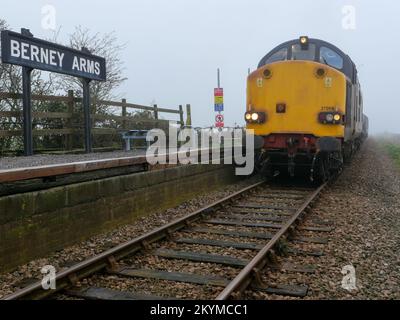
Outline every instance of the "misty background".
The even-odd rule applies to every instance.
[[[400,43],[396,39],[400,14],[400,2],[392,0],[375,1],[371,0],[304,0],[300,1],[286,0],[275,1],[265,0],[143,0],[31,1],[26,0],[8,1],[1,0],[1,18],[5,19],[13,30],[19,31],[21,27],[29,28],[36,38],[53,38],[58,31],[57,40],[62,43],[68,43],[68,37],[78,25],[95,32],[106,33],[114,30],[120,43],[127,44],[121,56],[124,63],[124,74],[128,79],[118,90],[117,94],[133,103],[144,104],[157,103],[160,107],[175,108],[180,104],[191,103],[194,126],[212,126],[215,120],[213,89],[217,86],[216,71],[220,67],[222,74],[221,85],[225,91],[225,125],[230,126],[235,124],[244,125],[246,90],[246,80],[248,69],[255,70],[260,59],[268,52],[282,42],[304,35],[325,40],[334,44],[350,55],[357,65],[364,94],[364,108],[370,118],[372,134],[387,131],[400,133],[400,81],[398,76],[400,69],[397,59],[400,55]],[[51,4],[56,10],[56,31],[42,28],[43,16],[42,7]],[[343,6],[353,6],[355,10],[354,28],[347,29],[343,27],[343,21],[348,21]]]

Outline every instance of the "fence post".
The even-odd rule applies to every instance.
[[[127,103],[126,99],[122,99],[122,118],[123,116],[122,125],[122,129],[124,129],[124,131],[127,127],[126,116],[127,118],[127,112],[126,103]]]
[[[74,109],[75,105],[74,92],[73,90],[68,90],[68,94],[67,111],[70,115],[70,116],[67,121],[67,128],[73,130],[73,117]],[[71,133],[67,135],[66,144],[66,149],[68,150],[72,150],[73,148],[73,133]]]
[[[180,122],[181,127],[183,127],[185,123],[184,124],[184,119],[183,106],[181,105],[179,105]]]
[[[91,101],[90,109],[91,119],[91,126],[94,128],[96,125],[96,116],[98,113],[98,103],[96,97],[97,96],[92,95],[90,99]]]
[[[187,114],[186,125],[187,126],[189,127],[192,126],[191,111],[191,105],[189,104],[187,104],[186,107]]]
[[[157,121],[158,119],[158,108],[157,104],[154,104],[154,117]]]

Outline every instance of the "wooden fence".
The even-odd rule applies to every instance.
[[[170,121],[176,122],[182,126],[191,126],[191,115],[190,104],[186,105],[187,118],[185,123],[183,106],[181,105],[176,109],[161,108],[156,105],[151,106],[147,106],[129,103],[124,98],[120,101],[92,101],[91,115],[93,136],[113,136],[108,141],[115,146],[121,144],[121,131],[136,129],[146,129],[161,128],[167,131]],[[64,147],[60,146],[59,150],[71,150],[76,149],[77,136],[83,137],[83,111],[81,107],[82,98],[75,96],[73,91],[69,91],[67,96],[32,95],[32,102],[40,102],[57,104],[59,109],[64,109],[60,112],[50,111],[37,111],[33,108],[32,119],[33,117],[33,133],[34,137],[63,136],[63,141]],[[15,138],[22,137],[23,133],[22,128],[22,105],[18,111],[4,111],[0,110],[0,139]],[[18,100],[22,100],[22,94],[6,93],[0,91],[0,103],[7,99]],[[61,124],[54,128],[43,128],[39,122],[44,119],[51,121],[59,119]],[[137,111],[148,111],[152,115],[151,119],[144,119],[139,117],[135,117],[135,114],[130,114],[130,110]],[[159,113],[166,113],[172,115],[179,116],[179,120],[164,120],[159,117]],[[13,130],[4,130],[5,123],[13,123]],[[102,112],[97,112],[100,108]],[[110,144],[109,148],[114,148]],[[108,110],[113,107],[112,111]]]

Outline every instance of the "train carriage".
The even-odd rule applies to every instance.
[[[292,176],[299,174],[308,173],[312,180],[319,179],[326,180],[335,172],[340,171],[345,161],[351,158],[368,134],[368,119],[363,112],[363,99],[356,66],[349,56],[335,46],[325,41],[300,37],[302,38],[284,43],[274,49],[261,60],[256,71],[249,75],[247,86],[247,108],[245,116],[248,129],[253,129],[261,147],[257,160],[257,168],[269,175],[277,175],[286,171]]]

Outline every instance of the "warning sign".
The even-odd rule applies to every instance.
[[[214,96],[217,97],[223,97],[224,93],[224,92],[223,88],[215,88],[214,91]]]
[[[223,123],[224,121],[224,116],[222,114],[218,114],[215,119],[217,123]]]
[[[222,96],[215,96],[215,103],[216,105],[220,104],[224,104],[224,97]]]
[[[224,110],[224,92],[223,88],[215,88],[214,91],[214,98],[215,108],[215,112],[223,112]]]
[[[224,105],[222,104],[215,104],[215,112],[223,112],[224,110]]]

